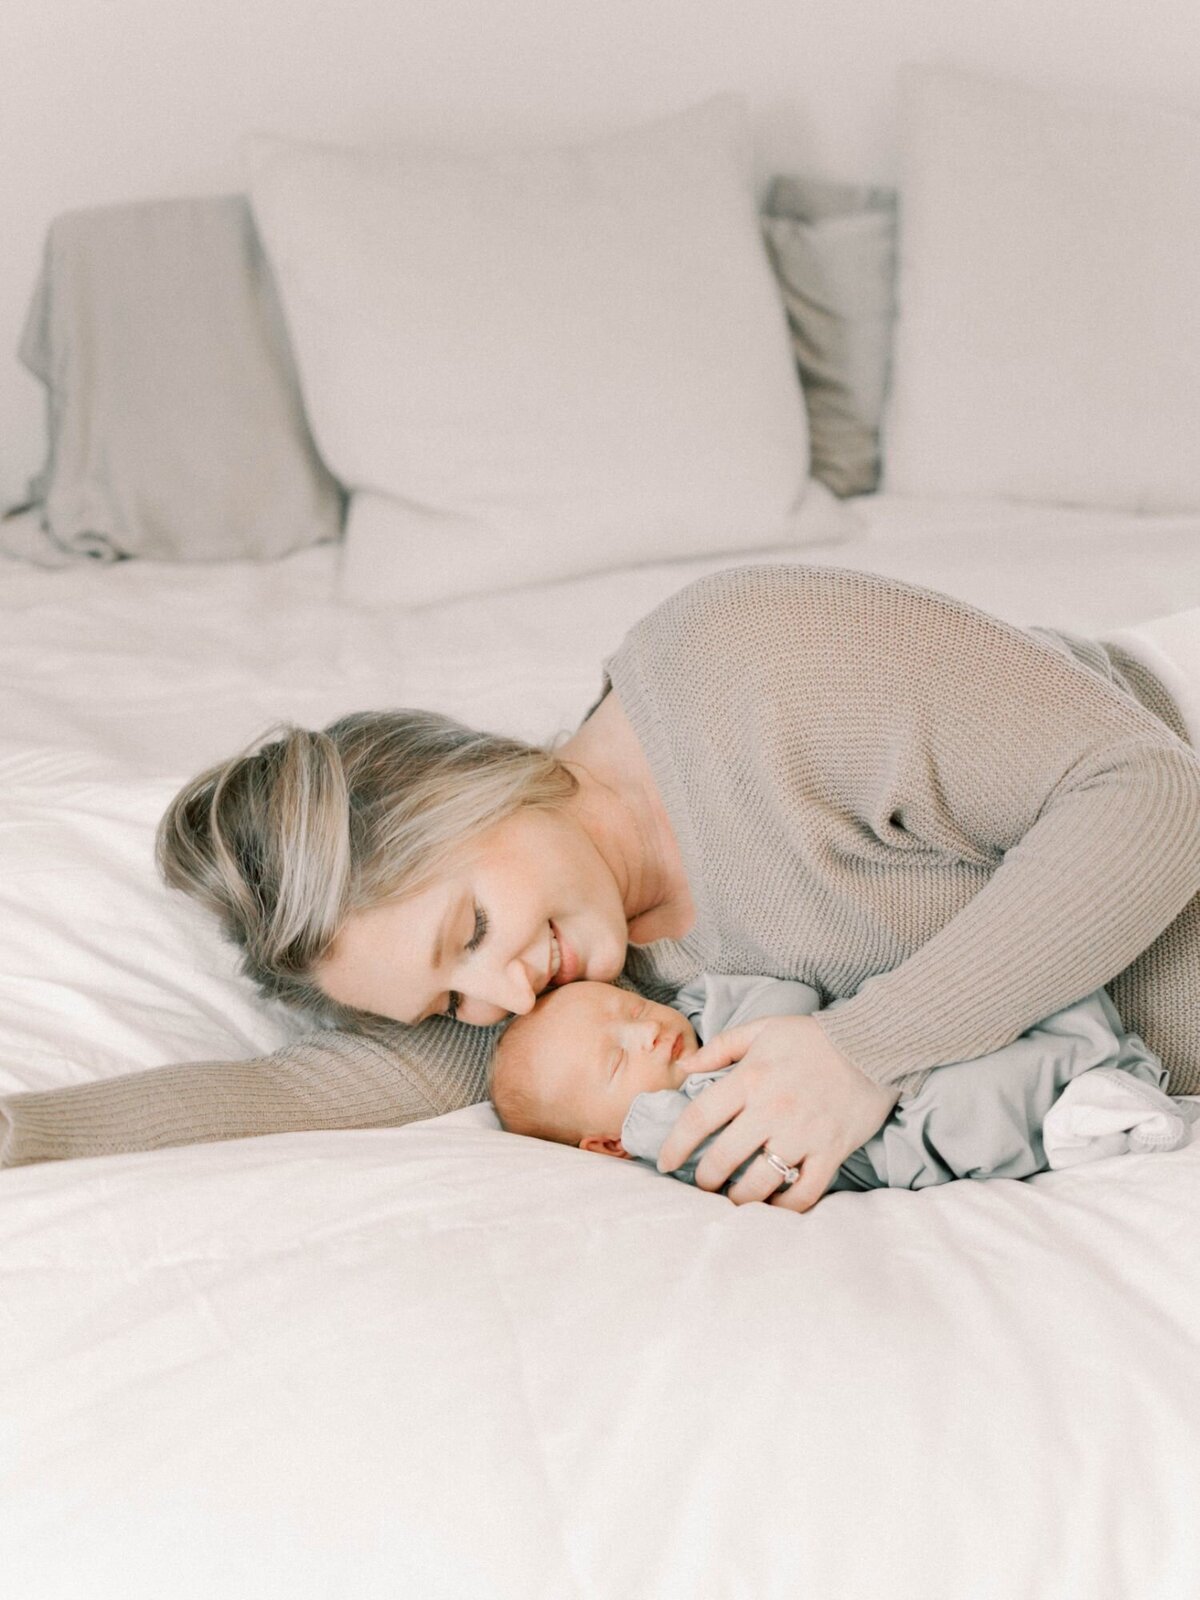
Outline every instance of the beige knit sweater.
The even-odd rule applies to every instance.
[[[1020,630],[960,602],[897,581],[840,569],[796,564],[742,568],[693,583],[634,626],[605,672],[640,740],[679,841],[698,914],[689,936],[629,949],[626,977],[663,1000],[701,969],[799,978],[848,1003],[820,1019],[830,1040],[873,1079],[910,1086],[924,1069],[994,1050],[1046,1015],[1106,982],[1122,1016],[1168,1063],[1174,1092],[1200,1091],[1200,760],[1185,741],[1177,710],[1158,681],[1117,650],[1044,630]],[[262,1060],[172,1065],[114,1080],[0,1100],[6,1122],[5,1165],[307,1128],[395,1125],[481,1100],[495,1033],[435,1019],[415,1030],[393,1026],[379,1039],[322,1032]]]

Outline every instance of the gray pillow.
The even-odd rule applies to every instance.
[[[893,190],[787,176],[774,179],[761,219],[766,244],[783,295],[809,418],[813,475],[840,497],[874,491],[880,480],[880,433],[895,314],[896,196]]]
[[[243,196],[143,202],[64,214],[51,225],[44,263],[19,349],[22,361],[49,389],[49,459],[30,490],[43,538],[59,555],[106,560],[135,556],[172,560],[271,559],[340,534],[343,493],[318,457],[310,437],[277,294]]]

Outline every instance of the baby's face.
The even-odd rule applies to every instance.
[[[522,1044],[533,1063],[528,1076],[529,1087],[574,1128],[579,1128],[581,1141],[617,1141],[631,1103],[638,1093],[677,1088],[689,1074],[688,1058],[700,1048],[691,1023],[681,1013],[613,985],[578,980],[548,993],[519,1024],[525,1032]]]

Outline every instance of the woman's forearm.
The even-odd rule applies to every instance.
[[[91,1083],[0,1098],[0,1165],[10,1166],[294,1131],[399,1125],[483,1100],[494,1031],[446,1024],[428,1030],[396,1030],[395,1038],[378,1041],[351,1033],[321,1032],[297,1041],[266,1057],[249,1060],[176,1064]]]
[[[1127,747],[1084,756],[1050,798],[1042,815],[1004,858],[985,885],[933,938],[892,971],[867,980],[856,995],[819,1017],[829,1040],[863,1071],[880,1083],[894,1083],[915,1071],[977,1056],[1004,1045],[1033,1024],[1113,979],[1200,893],[1200,761],[1184,747],[1149,746],[1132,741]]]

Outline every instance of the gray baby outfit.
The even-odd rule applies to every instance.
[[[1073,1078],[1098,1067],[1125,1072],[1158,1090],[1165,1087],[1168,1071],[1137,1034],[1128,1033],[1104,988],[1055,1013],[1004,1046],[979,1058],[934,1069],[915,1093],[903,1095],[879,1131],[843,1162],[829,1190],[889,1187],[914,1189],[962,1178],[1023,1178],[1048,1167],[1041,1132],[1047,1113]],[[803,982],[702,973],[676,995],[674,1006],[689,1018],[702,1042],[723,1030],[767,1016],[811,1014],[821,1008],[818,992]],[[690,1075],[679,1089],[644,1093],[635,1098],[622,1126],[621,1141],[628,1154],[653,1165],[671,1127],[692,1099],[732,1068]],[[696,1166],[715,1136],[708,1137],[672,1175],[694,1185]],[[731,1184],[752,1163],[748,1160],[728,1180]]]

